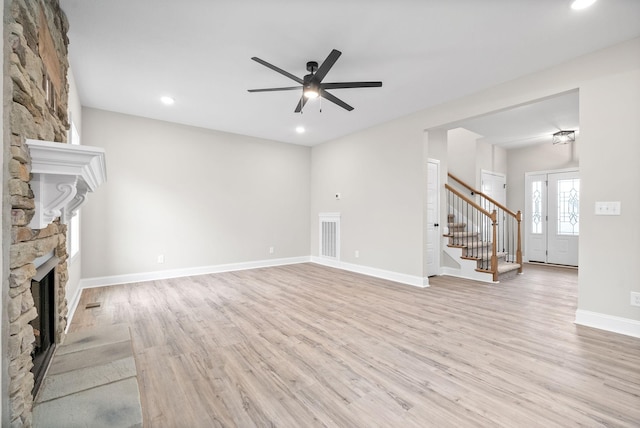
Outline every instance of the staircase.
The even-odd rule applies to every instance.
[[[446,183],[448,214],[448,230],[444,237],[446,238],[445,253],[458,263],[459,268],[451,268],[450,274],[479,280],[496,282],[508,279],[522,272],[521,235],[520,227],[521,212],[515,213],[481,192],[474,189],[449,173],[449,178],[458,183],[460,190]]]
[[[483,241],[480,236],[480,232],[467,231],[466,223],[456,223],[453,214],[448,214],[448,223],[449,233],[445,236],[448,238],[447,247],[460,250],[459,258],[462,260],[467,260],[475,263],[474,270],[479,273],[478,278],[487,279],[490,274],[493,281],[493,273],[491,269],[492,245],[492,241]],[[515,277],[521,270],[521,264],[508,262],[508,253],[505,251],[496,251],[497,265],[497,280],[500,281]]]

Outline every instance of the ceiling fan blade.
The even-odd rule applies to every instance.
[[[321,89],[321,96],[326,99],[347,110],[348,111],[352,111],[354,108],[338,98],[329,93],[323,89]]]
[[[315,77],[320,83],[335,63],[340,56],[341,52],[335,49],[333,49],[326,59],[320,66],[315,74]]]
[[[300,99],[298,104],[295,110],[295,113],[299,113],[303,110],[302,109],[308,100],[309,99],[303,96]]]
[[[383,82],[375,81],[371,82],[350,82],[328,83],[322,83],[320,88],[327,89],[334,89],[351,88],[374,87],[381,87]]]
[[[265,61],[261,59],[256,57],[252,57],[251,59],[277,72],[295,81],[300,84],[303,84],[303,80],[300,78]]]
[[[303,88],[300,86],[297,86],[293,87],[285,87],[275,88],[255,89],[249,89],[248,92],[262,92],[279,91],[296,90],[300,90]]]

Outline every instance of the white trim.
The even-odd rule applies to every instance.
[[[70,325],[78,305],[82,291],[81,285],[80,284],[70,302],[67,298],[67,306],[68,310],[67,315],[67,321],[65,330],[65,334],[69,332]]]
[[[429,282],[427,277],[421,277],[390,271],[359,265],[343,262],[321,257],[311,256],[311,262],[322,265],[374,277],[392,281],[408,285],[424,288],[429,287]]]
[[[81,279],[80,284],[81,289],[138,282],[175,278],[225,272],[260,268],[308,262],[310,258],[307,256],[302,257],[275,259],[207,266],[151,272],[100,277]]]
[[[578,172],[579,174],[580,168],[578,167],[570,167],[566,168],[556,169],[547,170],[533,171],[525,172],[525,178],[529,175],[554,174],[552,173],[574,172]]]
[[[630,336],[640,338],[640,321],[632,319],[619,317],[580,309],[579,308],[576,312],[575,324],[581,325]]]

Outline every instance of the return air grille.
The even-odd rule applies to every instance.
[[[319,237],[320,247],[319,251],[320,257],[329,258],[340,260],[340,213],[319,213]]]

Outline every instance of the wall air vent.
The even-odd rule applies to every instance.
[[[340,259],[340,213],[319,213],[319,253],[320,257],[338,260]]]

